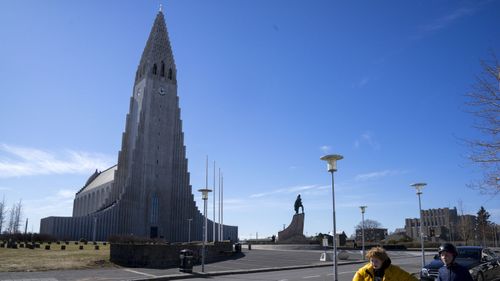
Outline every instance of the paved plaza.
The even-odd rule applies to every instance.
[[[201,266],[195,266],[192,274],[180,273],[178,268],[164,269],[132,268],[125,268],[121,267],[101,269],[77,270],[54,271],[42,272],[18,272],[0,273],[0,281],[11,280],[49,281],[78,280],[169,280],[193,278],[211,276],[215,281],[217,276],[223,276],[231,274],[248,274],[308,268],[318,268],[332,266],[332,262],[319,262],[322,250],[302,250],[256,249],[252,250],[244,249],[240,255],[228,260],[205,265],[205,274],[201,273]],[[396,264],[398,259],[414,258],[419,256],[419,252],[403,251],[395,251],[389,253]],[[349,251],[349,259],[339,261],[339,265],[354,264],[359,264],[363,262],[359,251]],[[418,264],[419,259],[414,260]]]

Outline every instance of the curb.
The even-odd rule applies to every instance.
[[[196,278],[205,278],[215,276],[242,274],[258,273],[262,272],[279,271],[299,269],[310,268],[323,267],[332,266],[334,262],[327,262],[329,263],[319,264],[303,265],[293,266],[273,267],[267,268],[245,269],[222,271],[207,272],[207,273],[194,272],[191,274],[174,274],[162,276],[147,278],[134,279],[134,281],[145,281],[152,280],[156,281],[171,280],[187,279]],[[364,263],[367,261],[353,261],[340,263],[337,265],[343,265]]]

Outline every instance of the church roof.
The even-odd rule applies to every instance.
[[[99,173],[93,180],[86,184],[83,189],[76,194],[86,192],[102,185],[113,181],[114,179],[114,175],[117,168],[117,164]]]

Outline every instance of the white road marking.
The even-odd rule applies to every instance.
[[[158,277],[158,276],[151,274],[146,273],[137,271],[130,269],[124,269],[124,270],[129,272],[138,274],[143,275],[150,277]]]
[[[338,274],[346,274],[350,273],[351,274],[357,272],[355,271],[349,271],[345,272],[338,272]],[[335,274],[332,273],[330,273],[326,275],[330,276],[333,276]]]
[[[322,276],[320,275],[315,275],[313,276],[306,276],[302,278],[304,279],[317,278]]]

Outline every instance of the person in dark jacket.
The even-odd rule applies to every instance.
[[[439,270],[438,275],[438,281],[473,281],[473,279],[468,270],[468,269],[456,263],[455,259],[458,254],[456,247],[450,243],[443,243],[439,248],[439,254],[441,259],[444,264]]]

